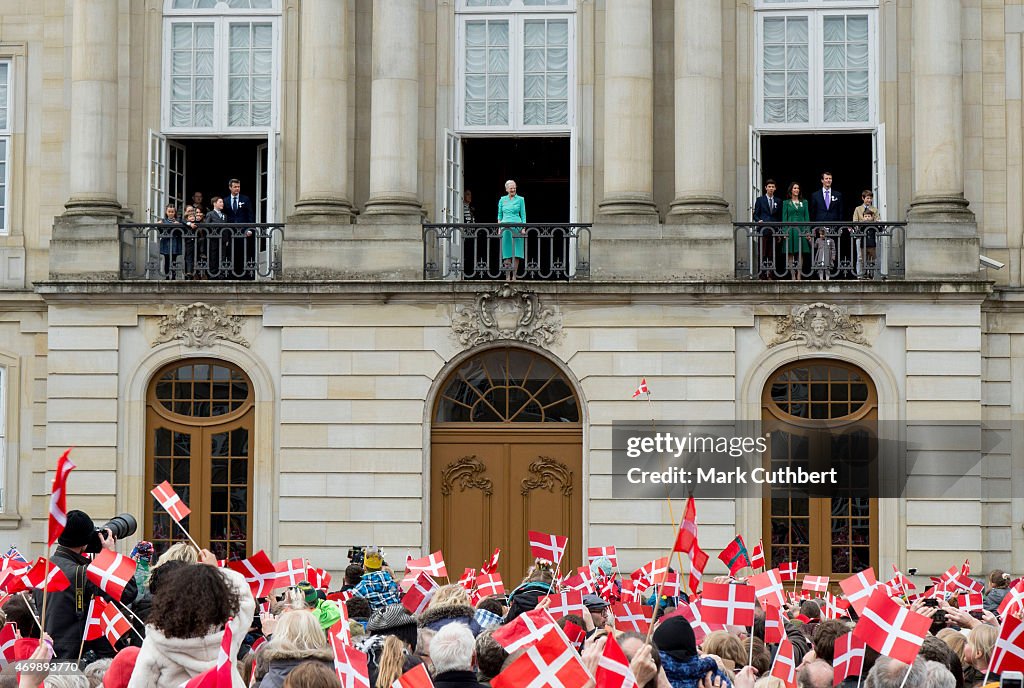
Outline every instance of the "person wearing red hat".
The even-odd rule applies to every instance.
[[[102,684],[104,688],[127,688],[141,648],[131,646],[120,651],[114,659],[104,676]]]

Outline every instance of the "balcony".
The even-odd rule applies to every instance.
[[[268,281],[280,278],[282,269],[282,246],[285,224],[200,224],[196,225],[155,223],[141,224],[119,224],[120,274],[122,280],[174,280],[178,281],[201,280],[249,280]]]
[[[522,239],[524,257],[520,259],[515,278],[538,281],[568,281],[585,280],[590,277],[590,224],[537,224],[515,225],[483,224],[423,224],[424,280],[505,280],[511,268],[501,257],[502,234],[509,231],[512,239]]]
[[[734,224],[735,238],[735,278],[750,280],[899,280],[905,278],[905,222],[849,223],[834,225],[807,222],[767,223],[738,222]]]

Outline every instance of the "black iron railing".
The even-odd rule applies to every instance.
[[[590,275],[590,224],[537,224],[515,225],[487,224],[423,224],[424,280],[502,280],[511,278],[531,280],[570,280],[587,279]]]
[[[127,280],[271,280],[280,277],[282,266],[281,256],[284,224],[187,224],[147,223],[147,224],[119,224],[121,278]]]
[[[735,222],[735,275],[739,279],[784,280],[872,280],[903,279],[905,275],[905,222],[850,223],[828,224],[805,222],[771,223]]]

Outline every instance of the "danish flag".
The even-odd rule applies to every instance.
[[[660,597],[678,597],[680,590],[680,576],[677,572],[669,571],[665,575],[659,591]]]
[[[642,378],[641,382],[637,389],[634,392],[632,396],[634,399],[644,394],[650,395],[651,393],[645,378]]]
[[[855,637],[852,632],[835,639],[833,664],[834,670],[834,685],[838,685],[845,679],[851,676],[859,676],[862,672],[866,645]]]
[[[700,600],[689,604],[681,604],[674,613],[665,617],[666,618],[677,615],[682,617],[688,621],[694,632],[698,646],[708,634],[718,630],[726,630],[725,624],[711,624],[704,620],[702,614],[702,606]]]
[[[180,498],[168,481],[164,481],[150,492],[171,517],[180,524],[191,512],[189,508]]]
[[[596,582],[593,574],[589,566],[584,566],[577,569],[577,574],[568,579],[566,582],[570,589],[579,590],[587,594],[596,593]]]
[[[1003,599],[998,609],[1000,616],[1003,617],[1014,611],[1013,606],[1020,606],[1024,607],[1024,578],[1021,578],[1009,589],[1007,594]]]
[[[862,571],[839,582],[840,587],[847,599],[858,615],[862,614],[869,598],[878,584],[873,569],[869,568]]]
[[[103,636],[103,620],[102,615],[108,605],[108,603],[100,597],[94,596],[90,599],[90,602],[84,636],[85,641],[90,641],[95,640]]]
[[[602,557],[607,557],[609,560],[613,568],[617,568],[618,566],[616,546],[612,545],[613,546],[592,547],[588,548],[588,563],[592,564],[593,562]]]
[[[660,582],[664,577],[668,570],[668,557],[663,557],[647,563],[633,572],[631,578],[636,581],[638,586],[648,587],[656,582]]]
[[[349,627],[346,607],[340,604],[341,617],[329,630],[329,634],[336,637],[342,643],[346,645],[352,645],[351,632]],[[251,650],[255,652],[255,642]]]
[[[335,602],[344,603],[355,596],[353,588],[348,590],[332,593],[328,593],[327,599]],[[341,608],[345,608],[345,605],[341,604]]]
[[[392,688],[432,688],[433,684],[429,674],[424,663],[420,663],[411,669],[405,672],[397,679],[392,684]]]
[[[106,604],[100,615],[103,626],[103,633],[112,647],[132,628],[131,624],[117,608],[114,604]],[[226,632],[230,635],[230,629]]]
[[[784,581],[791,581],[796,579],[799,569],[799,565],[798,561],[791,561],[780,564],[778,568],[780,572],[781,580]]]
[[[463,574],[458,581],[458,585],[469,591],[474,589],[474,587],[476,576],[476,568],[466,568]]]
[[[976,593],[969,593],[958,595],[958,606],[961,611],[969,612],[972,611],[981,611],[983,608],[983,595]]]
[[[804,578],[802,584],[801,589],[816,592],[825,592],[828,590],[829,578],[822,576],[815,576],[807,574]]]
[[[481,567],[480,572],[482,574],[489,574],[494,573],[497,571],[501,548],[496,548],[490,560]]]
[[[297,586],[304,578],[306,574],[306,563],[304,559],[300,558],[296,558],[277,562],[274,566],[277,576],[274,585],[275,588],[280,587],[288,587]]]
[[[991,668],[990,672],[1000,674],[1006,671],[1024,671],[1024,623],[1014,615],[1009,615],[1004,618],[1000,633],[993,651]]]
[[[406,566],[407,570],[416,571],[422,571],[431,576],[438,577],[447,577],[448,574],[441,550],[439,550],[419,559],[406,561]]]
[[[848,610],[850,606],[849,601],[841,598],[830,593],[826,592],[824,597],[825,601],[824,620],[833,620],[842,617],[849,616]]]
[[[674,546],[674,551],[685,553],[692,557],[694,548],[697,546],[697,533],[696,510],[694,497],[690,496],[687,503]]]
[[[750,558],[751,568],[760,568],[764,569],[766,567],[763,546],[763,541],[761,539],[753,548]]]
[[[702,614],[707,621],[729,625],[752,626],[754,622],[755,594],[754,587],[744,584],[721,584],[709,583],[704,585],[702,600]]]
[[[777,644],[786,636],[785,625],[785,620],[779,607],[769,603],[765,605],[765,629],[764,642],[770,644]]]
[[[440,587],[435,580],[424,571],[420,571],[412,585],[402,598],[402,604],[411,614],[418,614],[425,610],[431,598],[436,590]]]
[[[521,648],[534,643],[542,638],[556,623],[548,612],[542,609],[537,609],[518,615],[513,622],[504,625],[493,632],[492,637],[510,654]]]
[[[267,596],[276,585],[278,574],[274,564],[263,550],[261,550],[247,559],[236,561],[228,561],[227,568],[242,574],[252,590],[254,597],[258,598]]]
[[[528,535],[531,553],[534,558],[556,563],[561,561],[567,545],[568,537],[551,534],[542,533],[537,531],[529,531]]]
[[[330,641],[334,655],[334,662],[335,670],[341,682],[342,688],[370,688],[367,655],[351,646],[343,644],[336,635],[331,634]]]
[[[629,663],[623,651],[613,636],[609,636],[606,643],[603,654],[598,663],[595,675],[596,688],[637,688],[636,678],[630,668]]]
[[[67,522],[66,503],[66,483],[70,471],[76,468],[69,458],[70,449],[67,449],[59,458],[51,490],[51,496],[48,521],[48,545],[52,546],[57,540],[63,531]]]
[[[984,588],[983,584],[970,578],[960,572],[957,576],[946,582],[945,587],[948,592],[960,591],[972,593],[981,593]]]
[[[872,594],[853,632],[857,638],[883,655],[887,656],[907,664],[912,664],[931,625],[931,619],[902,606],[891,598],[883,588],[878,588]]]
[[[547,599],[550,601],[547,610],[556,620],[562,617],[574,614],[581,616],[584,614],[583,594],[581,592],[569,591],[543,596],[539,598],[539,602]]]
[[[696,594],[697,590],[701,583],[703,573],[709,560],[709,555],[701,549],[695,544],[693,550],[690,554],[690,570],[688,578],[688,587],[692,594]]]
[[[577,651],[557,632],[548,632],[535,644],[492,680],[492,687],[497,688],[538,688],[542,687],[561,688],[581,688],[591,680]]]
[[[316,589],[325,591],[330,587],[331,575],[325,570],[307,565],[306,580]]]
[[[494,595],[503,595],[505,591],[500,574],[496,573],[484,574],[476,577],[476,586],[478,594],[482,597]]]
[[[775,658],[771,668],[770,675],[780,679],[788,686],[796,687],[796,664],[794,660],[794,652],[792,644],[788,638],[783,638],[777,650]]]
[[[898,596],[905,596],[911,591],[916,590],[916,586],[904,576],[894,563],[892,566],[894,575],[886,585]]]
[[[133,580],[137,565],[135,561],[128,557],[110,550],[102,549],[94,558],[87,568],[86,577],[113,599],[120,601],[128,583]]]
[[[653,608],[634,603],[619,603],[612,606],[615,629],[621,631],[634,631],[646,634],[650,626],[650,619],[653,614]]]
[[[774,604],[779,607],[784,606],[785,600],[780,573],[778,569],[773,569],[751,576],[747,582],[755,588],[755,597],[763,604]]]
[[[60,592],[70,587],[70,582],[60,568],[41,556],[34,565],[21,576],[21,581],[24,585],[24,590],[31,588],[39,589],[48,592]],[[13,590],[9,588],[9,592],[14,593],[21,590]]]
[[[265,636],[261,636],[254,639],[250,647],[250,651],[255,654],[261,646],[268,642]]]
[[[18,639],[16,633],[16,627],[14,623],[6,623],[0,631],[0,668],[6,667],[7,665],[16,660],[14,649],[15,644]]]
[[[621,592],[622,601],[628,599],[634,602],[640,602],[643,597],[643,593],[647,585],[631,579],[622,581]]]

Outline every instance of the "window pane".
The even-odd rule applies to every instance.
[[[6,130],[8,127],[8,115],[9,71],[9,63],[0,63],[0,130]]]
[[[465,23],[466,43],[463,59],[465,77],[463,87],[465,124],[469,126],[508,125],[509,63],[509,20],[473,20]]]
[[[174,23],[171,30],[172,44],[170,69],[174,77],[171,81],[169,94],[171,122],[173,126],[212,126],[212,115],[214,60],[213,43],[214,29],[211,23]]]
[[[524,99],[523,108],[523,124],[534,126],[568,124],[568,22],[564,19],[532,19],[524,21],[523,80]]]
[[[764,77],[762,82],[764,119],[768,123],[807,122],[809,109],[808,96],[809,48],[807,41],[807,31],[808,21],[806,17],[766,17],[762,23],[762,49],[760,57]]]

